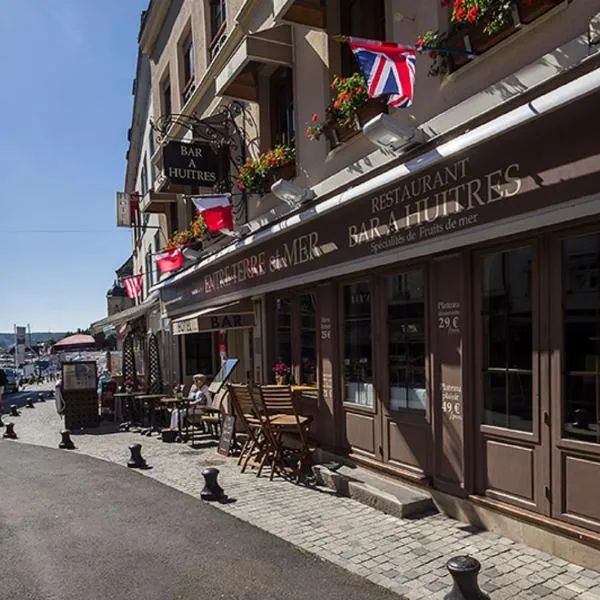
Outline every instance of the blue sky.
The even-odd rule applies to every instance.
[[[115,276],[114,271],[131,253],[130,231],[115,227],[115,193],[124,186],[126,135],[130,123],[140,15],[149,1],[143,0],[0,0],[0,171],[0,242],[4,250],[0,262],[0,332],[12,331],[13,325],[31,324],[32,331],[81,329],[107,314],[105,295]],[[77,233],[57,233],[66,230]]]

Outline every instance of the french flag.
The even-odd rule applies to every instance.
[[[155,254],[155,259],[160,273],[162,274],[177,270],[183,266],[184,260],[182,252],[179,248],[175,248],[167,250],[160,253]]]
[[[230,202],[230,198],[228,194],[219,194],[221,195],[201,196],[196,196],[191,198],[199,214],[202,215],[209,231],[233,230],[233,223],[232,208]]]

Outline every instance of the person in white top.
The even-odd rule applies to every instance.
[[[188,395],[189,405],[192,409],[196,406],[207,406],[211,401],[211,393],[206,383],[206,377],[202,374],[196,374],[193,378],[194,382],[191,387]],[[183,418],[185,414],[185,409],[174,409],[171,415],[170,428],[175,429],[183,428]]]

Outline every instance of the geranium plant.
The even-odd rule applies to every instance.
[[[187,247],[194,241],[205,237],[208,232],[208,228],[202,215],[198,213],[194,219],[189,224],[188,228],[181,230],[176,230],[168,240],[164,249],[168,251],[173,250],[177,248],[181,249]]]
[[[325,118],[321,121],[317,114],[313,114],[305,133],[310,140],[319,140],[328,126],[333,125],[349,127],[353,125],[357,110],[369,100],[366,81],[361,73],[355,73],[348,77],[341,77],[335,76],[330,85],[332,92],[332,99],[325,113]]]
[[[450,19],[451,23],[474,24],[484,23],[484,32],[490,35],[494,34],[508,24],[512,22],[512,16],[514,10],[520,2],[530,5],[536,0],[441,0],[442,6],[451,6]]]
[[[445,73],[448,69],[448,62],[446,54],[435,51],[428,48],[441,48],[447,39],[447,35],[439,32],[430,30],[421,35],[417,41],[416,46],[419,51],[427,53],[432,60],[429,70],[428,76],[437,76]]]
[[[281,377],[289,374],[291,370],[289,366],[284,363],[285,362],[279,361],[281,362],[277,362],[273,367],[272,370],[275,375],[276,376]]]
[[[269,176],[278,169],[295,163],[295,148],[289,145],[281,144],[258,155],[256,159],[248,159],[240,169],[237,184],[238,189],[258,193],[262,192]]]

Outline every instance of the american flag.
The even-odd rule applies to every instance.
[[[406,108],[411,106],[414,93],[416,58],[416,48],[391,42],[378,41],[351,37],[348,43],[359,65],[367,83],[369,97],[378,97],[384,95],[389,95],[388,104],[393,107]]]
[[[131,298],[135,298],[141,295],[143,290],[143,274],[135,275],[134,276],[128,277],[123,280],[123,284],[128,297]]]

